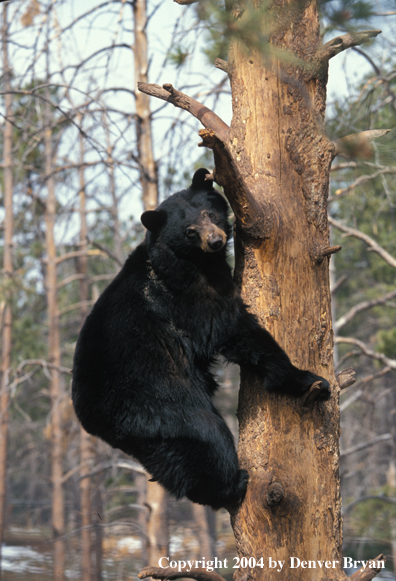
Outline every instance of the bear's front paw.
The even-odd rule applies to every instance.
[[[307,371],[305,371],[301,382],[302,392],[301,394],[304,405],[307,405],[317,400],[326,400],[330,397],[331,393],[331,389],[330,385],[328,381],[322,377]]]

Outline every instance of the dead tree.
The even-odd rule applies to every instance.
[[[4,220],[3,275],[4,295],[0,301],[1,354],[0,381],[0,559],[1,557],[1,546],[4,539],[6,508],[7,471],[7,457],[9,410],[9,374],[11,362],[12,332],[11,286],[13,274],[13,162],[12,156],[13,136],[12,107],[11,80],[11,72],[8,60],[8,26],[7,3],[2,8],[2,40],[3,78],[5,93],[4,101],[5,115],[3,134],[3,194],[5,215]]]
[[[154,152],[152,136],[152,117],[149,96],[136,90],[136,141],[139,158],[139,173],[142,192],[143,210],[153,210],[158,204],[158,182],[157,169],[154,157]],[[156,482],[148,481],[141,496],[145,496],[145,503],[149,513],[142,512],[140,516],[141,525],[144,529],[145,547],[143,558],[150,564],[158,563],[159,558],[169,555],[169,532],[167,512],[167,504],[168,496],[166,491]],[[135,81],[136,87],[139,82],[147,82],[147,71],[149,66],[147,32],[147,0],[136,0],[133,4],[134,34],[134,44],[133,48],[135,69]]]
[[[49,387],[51,402],[51,418],[50,422],[51,448],[52,520],[54,547],[54,561],[53,578],[63,581],[65,572],[65,545],[63,537],[65,530],[63,477],[63,455],[62,408],[63,393],[61,375],[61,356],[57,277],[58,262],[55,235],[55,227],[57,207],[56,188],[54,173],[54,155],[52,133],[52,116],[49,86],[45,87],[44,118],[44,141],[45,173],[47,194],[44,213],[45,225],[46,269],[45,283],[47,300],[48,328],[48,361],[50,365],[50,383]],[[47,51],[47,78],[49,82],[49,57]]]
[[[94,458],[92,437],[80,426],[80,499],[81,521],[81,577],[82,581],[91,581],[92,577],[92,521],[91,498],[91,480],[89,474]],[[80,158],[81,166],[79,170],[80,185],[79,198],[80,232],[80,249],[83,254],[77,258],[77,266],[78,273],[81,277],[79,280],[79,296],[81,305],[80,310],[80,320],[82,325],[88,313],[89,288],[88,271],[88,244],[87,237],[88,233],[86,211],[86,193],[84,169],[84,143],[81,133],[79,134],[80,150]],[[80,125],[82,125],[82,116],[80,119]]]
[[[275,0],[268,9],[260,4],[235,3],[229,12],[231,41],[228,62],[220,61],[216,65],[228,73],[232,91],[233,117],[230,127],[205,106],[167,84],[163,86],[140,84],[141,91],[185,109],[201,121],[206,129],[200,131],[203,145],[213,150],[216,182],[223,187],[235,216],[235,276],[245,301],[288,354],[296,366],[314,371],[332,382],[332,397],[328,402],[318,403],[312,390],[304,400],[292,400],[265,392],[259,378],[248,374],[242,367],[238,414],[240,428],[239,455],[241,467],[249,471],[248,491],[242,506],[231,514],[239,559],[245,557],[247,565],[236,570],[235,579],[301,580],[302,568],[291,568],[291,557],[317,562],[332,561],[334,566],[304,569],[304,579],[345,579],[341,556],[342,529],[339,484],[339,387],[333,370],[333,338],[329,284],[329,260],[341,247],[330,247],[327,208],[330,164],[341,147],[329,141],[324,130],[324,121],[328,60],[338,52],[366,41],[380,33],[373,31],[338,37],[323,45],[320,39],[316,1]],[[247,25],[262,18],[271,23],[270,43],[263,48],[260,38],[245,34]],[[171,577],[169,572],[150,569],[141,573],[141,578],[151,574],[157,578],[186,576],[185,572]],[[352,576],[357,580],[375,577],[378,566]],[[268,567],[268,558],[284,562],[282,571]],[[191,577],[213,579],[215,575],[200,571]]]

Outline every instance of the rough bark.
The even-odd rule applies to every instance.
[[[53,171],[53,156],[50,101],[50,96],[47,88],[44,115],[45,123],[44,136],[45,158],[45,171],[47,178],[47,198],[45,203],[46,249],[47,258],[45,283],[46,287],[48,320],[48,360],[50,364],[49,371],[51,377],[50,384],[51,412],[51,449],[52,521],[54,545],[54,558],[53,577],[58,581],[63,581],[65,568],[65,550],[63,537],[65,524],[64,513],[63,470],[63,442],[61,408],[63,393],[60,372],[61,361],[60,338],[57,287],[57,254],[54,233],[56,217],[56,198],[55,183]]]
[[[322,123],[325,109],[326,76],[305,78],[304,71],[289,67],[286,71],[279,61],[272,59],[270,66],[265,66],[260,54],[247,54],[236,41],[231,48],[229,62],[233,101],[233,117],[228,145],[236,166],[256,204],[255,212],[247,211],[248,232],[243,221],[237,225],[236,252],[236,274],[244,299],[298,367],[312,370],[329,379],[334,392],[330,401],[304,410],[301,402],[267,394],[257,378],[249,376],[242,368],[238,415],[240,424],[239,455],[241,466],[249,470],[250,480],[245,502],[232,518],[239,556],[279,560],[285,561],[282,575],[274,569],[264,571],[257,567],[248,571],[252,578],[300,580],[301,568],[290,569],[290,557],[295,556],[303,560],[338,560],[336,569],[304,569],[304,579],[343,579],[340,552],[342,540],[339,481],[339,413],[338,404],[339,388],[334,376],[332,355],[333,341],[329,284],[329,257],[323,257],[323,249],[330,246],[326,208],[332,148],[323,131]],[[288,17],[271,41],[277,46],[290,50],[305,61],[311,61],[320,43],[316,2],[290,3]],[[235,575],[239,580],[247,571],[241,568]]]
[[[12,249],[13,229],[13,171],[12,148],[12,96],[10,90],[10,70],[8,60],[8,46],[7,42],[8,30],[7,3],[3,5],[2,22],[2,45],[3,67],[3,78],[5,94],[4,98],[5,118],[3,134],[3,143],[4,209],[5,213],[4,220],[3,276],[3,280],[6,287],[6,296],[4,304],[0,310],[1,344],[0,391],[0,563],[1,561],[1,546],[4,539],[6,508],[7,471],[8,426],[9,420],[9,372],[11,361],[12,335],[12,310],[10,302],[11,290],[7,291],[7,285],[11,284],[13,273],[13,253]]]

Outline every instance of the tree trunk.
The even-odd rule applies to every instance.
[[[103,503],[103,485],[101,484],[97,486],[94,503],[95,509],[97,513],[98,517],[95,524],[95,581],[102,581],[102,571],[103,549],[103,527],[101,526],[101,522],[104,508]]]
[[[12,137],[13,127],[11,119],[12,113],[12,99],[10,81],[10,70],[8,60],[8,32],[7,3],[3,5],[2,38],[4,97],[5,118],[3,134],[3,143],[4,209],[5,213],[4,220],[4,234],[3,267],[6,296],[0,312],[0,320],[2,332],[1,343],[0,392],[0,568],[1,566],[1,546],[4,539],[6,504],[7,470],[8,427],[9,419],[8,413],[9,405],[9,370],[11,363],[12,329],[11,288],[6,289],[12,283],[13,269],[12,250],[13,228],[13,171],[12,148]]]
[[[113,147],[111,143],[110,134],[107,117],[103,114],[103,124],[105,129],[106,141],[108,170],[109,174],[109,192],[111,199],[111,206],[110,211],[112,219],[112,226],[114,245],[113,253],[120,264],[123,264],[124,256],[122,247],[121,232],[117,194],[113,153]]]
[[[135,480],[136,489],[138,489],[137,502],[143,509],[138,511],[138,521],[141,544],[141,563],[143,567],[147,566],[149,562],[150,547],[147,529],[148,519],[149,517],[144,509],[147,504],[147,487],[148,483],[146,474],[142,474],[136,473]]]
[[[80,496],[81,518],[81,568],[82,572],[81,581],[91,581],[92,561],[92,542],[91,495],[91,483],[90,479],[87,475],[92,464],[93,454],[92,450],[93,445],[91,436],[80,426],[80,460],[81,464],[80,475]]]
[[[142,197],[144,208],[148,210],[155,209],[158,204],[157,170],[153,152],[151,125],[151,116],[149,96],[136,90],[136,127],[137,139],[138,161],[140,168],[140,180],[142,188]],[[135,86],[139,82],[147,82],[148,61],[147,44],[147,21],[146,0],[135,0],[133,3],[134,33],[135,39],[133,50],[134,50],[135,74]]]
[[[147,504],[149,512],[148,515],[147,528],[148,550],[148,564],[157,565],[160,558],[169,556],[169,535],[167,503],[168,497],[167,491],[157,483],[148,481],[147,486]]]
[[[80,425],[80,478],[81,538],[81,555],[82,581],[91,581],[92,559],[92,546],[91,489],[91,480],[88,475],[90,471],[93,460],[93,445],[92,438]],[[80,312],[81,327],[88,313],[88,308],[87,303],[89,295],[88,274],[87,237],[86,204],[86,199],[84,169],[83,165],[84,159],[84,147],[81,133],[79,138],[80,144],[80,193],[79,191],[80,201],[79,209],[80,217],[80,250],[86,253],[78,258],[78,273],[83,276],[79,280],[79,292],[81,305]],[[80,126],[83,120],[80,119]]]
[[[334,375],[332,354],[333,342],[329,285],[329,260],[321,251],[330,244],[326,208],[332,149],[322,130],[325,105],[327,75],[311,75],[296,67],[284,65],[273,56],[265,65],[262,55],[252,50],[248,55],[238,42],[234,42],[230,51],[229,65],[233,102],[233,117],[228,145],[248,203],[238,216],[236,243],[236,275],[245,301],[288,354],[295,366],[313,371],[331,381],[333,392],[331,401],[304,408],[301,401],[266,393],[257,377],[250,376],[242,369],[238,414],[240,425],[239,455],[241,467],[248,469],[250,477],[246,499],[232,519],[239,557],[263,559],[264,567],[240,568],[235,575],[237,580],[249,571],[252,579],[281,580],[336,579],[343,578],[340,553],[342,540],[339,481],[339,390]],[[272,41],[277,47],[291,51],[306,62],[312,61],[320,42],[316,1],[302,3],[290,2],[284,8],[277,2],[279,25]],[[331,568],[291,568],[291,557],[314,561],[336,561]],[[269,559],[285,562],[281,573],[268,565]]]
[[[212,560],[216,555],[216,541],[214,533],[210,525],[210,519],[214,514],[211,508],[193,503],[192,504],[193,513],[196,527],[196,532],[199,543],[199,558],[204,558],[207,560]]]
[[[136,127],[138,158],[142,191],[142,199],[144,211],[155,209],[158,204],[158,184],[156,163],[154,158],[151,123],[151,114],[149,96],[136,90]],[[147,494],[145,502],[148,508],[148,515],[142,513],[140,517],[141,524],[146,523],[146,551],[143,558],[149,564],[158,564],[159,558],[169,556],[169,533],[167,511],[167,504],[168,496],[166,492],[157,482],[147,481]],[[134,44],[135,84],[142,81],[147,82],[148,61],[147,38],[147,5],[146,0],[136,0],[133,4],[134,30]]]
[[[45,154],[45,171],[47,178],[47,196],[45,208],[46,242],[47,263],[46,268],[46,287],[48,315],[48,360],[50,365],[49,372],[51,376],[50,385],[51,411],[51,466],[52,500],[52,521],[54,544],[54,562],[53,577],[58,581],[63,581],[65,564],[64,529],[63,462],[63,442],[61,408],[63,393],[60,374],[61,357],[57,286],[57,267],[56,244],[54,236],[54,231],[56,216],[56,205],[55,182],[53,174],[53,158],[51,120],[50,95],[47,87],[46,92],[46,101],[44,105],[45,132],[44,136]]]

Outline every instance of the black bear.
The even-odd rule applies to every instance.
[[[319,379],[322,383],[321,397],[329,396],[329,382],[315,374],[297,369],[271,336],[248,311],[237,290],[226,257],[226,246],[231,234],[226,200],[204,179],[208,171],[202,168],[195,173],[190,187],[169,197],[156,210],[144,212],[140,220],[147,229],[146,238],[127,259],[121,271],[96,302],[79,335],[74,360],[72,394],[76,413],[86,431],[135,457],[159,483],[178,498],[185,496],[194,502],[217,508],[235,506],[244,499],[248,479],[247,472],[239,468],[234,442],[230,431],[211,399],[218,386],[210,370],[216,355],[221,354],[228,360],[247,367],[263,378],[266,389],[296,396],[303,394]]]

